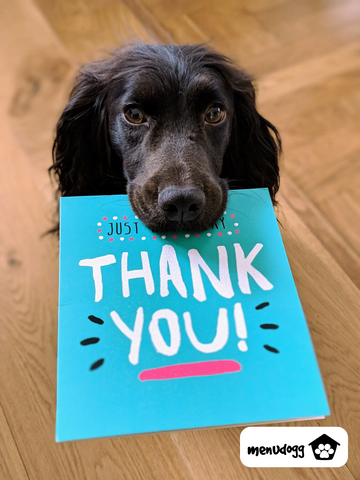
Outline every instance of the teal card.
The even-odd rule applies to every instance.
[[[230,191],[226,211],[214,227],[204,232],[152,233],[134,214],[125,195],[60,198],[60,266],[56,440],[63,441],[101,437],[319,417],[330,414],[326,396],[309,332],[288,262],[271,201],[267,189]]]

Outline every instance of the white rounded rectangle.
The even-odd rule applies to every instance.
[[[240,459],[243,464],[248,467],[342,467],[348,460],[348,434],[342,427],[269,427],[247,427],[240,433]]]

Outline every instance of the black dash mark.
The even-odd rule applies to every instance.
[[[104,321],[101,319],[93,315],[89,315],[91,316],[88,316],[88,319],[94,323],[101,325],[104,324]]]
[[[260,328],[265,329],[275,329],[279,328],[279,326],[275,324],[272,324],[268,323],[270,324],[265,323],[265,324],[260,325]]]
[[[280,351],[275,348],[268,345],[264,345],[264,348],[269,351],[273,353],[280,353],[278,352]]]
[[[269,306],[269,302],[265,302],[263,303],[262,303],[256,306],[255,309],[258,310],[262,309],[268,306]]]
[[[85,339],[80,342],[80,344],[84,346],[98,343],[100,340],[100,338],[96,337],[91,337],[86,339]]]
[[[99,359],[90,366],[90,370],[92,371],[102,366],[104,362],[104,359]]]

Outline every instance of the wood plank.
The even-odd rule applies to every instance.
[[[323,188],[333,179],[338,178],[338,173],[348,168],[353,168],[357,158],[357,153],[360,148],[360,140],[357,134],[357,125],[353,122],[348,122],[344,121],[345,126],[319,134],[317,138],[310,140],[306,140],[306,132],[302,133],[300,124],[298,130],[289,122],[288,127],[284,129],[283,137],[284,139],[284,159],[283,166],[307,194],[315,195],[321,202]],[[298,145],[290,145],[294,141],[298,142]],[[297,135],[296,141],[290,137]],[[307,128],[311,128],[311,121],[310,124]]]
[[[146,7],[141,0],[123,0],[123,2],[140,22],[147,31],[147,32],[151,33],[152,43],[158,43],[158,42],[167,44],[174,43],[174,39],[172,38],[170,34],[152,14]]]
[[[326,418],[322,424],[331,426],[338,425],[346,429],[349,436],[349,458],[347,466],[355,478],[360,477],[360,452],[357,447],[360,443],[360,412],[358,408],[358,401],[360,394],[360,379],[358,374],[360,367],[360,334],[357,321],[360,317],[360,300],[359,291],[328,253],[323,248],[319,241],[311,234],[283,197],[279,218],[284,227],[281,231],[295,281],[307,320],[318,359],[330,405],[331,416]]]
[[[173,433],[172,437],[177,445],[184,459],[184,462],[195,479],[200,480],[217,480],[223,478],[234,480],[242,479],[247,480],[295,480],[302,478],[309,480],[351,480],[355,478],[347,466],[336,469],[284,468],[247,468],[240,462],[240,436],[243,426],[225,429],[213,429]],[[316,421],[306,422],[292,422],[275,424],[272,426],[317,426]]]
[[[359,188],[357,185],[357,189],[352,191],[345,190],[335,196],[329,196],[327,200],[322,203],[322,209],[330,219],[336,219],[336,228],[340,230],[343,236],[353,250],[360,256],[360,244],[359,240],[360,236],[360,201]]]
[[[281,209],[282,197],[284,197],[291,207],[297,214],[315,236],[318,239],[358,288],[360,288],[360,255],[346,242],[345,238],[346,234],[339,234],[337,229],[331,222],[310,200],[291,178],[289,175],[283,172],[281,179],[281,188],[279,198],[280,205],[278,209]],[[349,228],[347,224],[344,232],[352,232],[352,228]]]
[[[82,0],[75,2],[69,0],[65,1],[57,0],[50,2],[46,0],[35,0],[71,55],[75,59],[81,64],[90,61],[98,60],[105,57],[116,47],[127,42],[140,40],[152,43],[156,42],[159,36],[164,41],[168,38],[166,33],[143,7],[140,11],[138,19],[124,2],[115,0],[104,0],[99,2]],[[143,25],[141,20],[148,19],[150,24]]]
[[[343,156],[345,157],[359,148],[359,141],[356,135],[357,128],[360,121],[359,110],[355,107],[359,104],[358,91],[360,69],[329,78],[324,83],[298,89],[290,94],[279,97],[275,94],[272,100],[270,95],[265,102],[259,102],[259,107],[263,114],[271,117],[283,134],[286,152],[291,151],[291,167],[300,179],[302,175],[309,174],[303,179],[308,183],[310,188],[316,188],[318,178],[312,181],[312,173],[319,167],[318,162],[326,162],[327,167],[336,167]],[[309,162],[305,157],[312,155]],[[327,175],[328,168],[322,174]],[[259,82],[261,90],[261,78]]]
[[[325,230],[315,226],[315,216],[309,219],[324,244],[331,248],[331,252],[354,281],[358,284],[358,261],[353,261],[360,253],[358,238],[360,231],[360,206],[358,182],[360,171],[360,138],[358,134],[360,125],[359,92],[360,69],[357,65],[359,58],[358,48],[353,45],[346,48],[347,54],[343,57],[337,52],[337,71],[331,69],[323,72],[321,80],[314,72],[308,71],[306,75],[300,74],[300,69],[294,80],[294,91],[286,92],[278,85],[273,84],[274,96],[270,90],[270,83],[265,82],[269,89],[260,103],[263,115],[272,119],[282,133],[285,156],[283,168],[300,188],[321,215],[325,222],[321,222]],[[336,237],[326,238],[330,231],[337,231]],[[264,79],[260,79],[259,86],[261,94]],[[300,88],[301,81],[299,75],[307,79]],[[309,78],[313,79],[313,85],[306,85]],[[310,62],[305,68],[313,68],[314,64]],[[326,70],[327,60],[322,65]],[[352,55],[355,62],[349,61]],[[303,216],[305,223],[309,224]]]
[[[353,192],[355,197],[359,192],[359,185],[358,181],[360,174],[360,148],[347,155],[342,155],[338,163],[338,168],[333,167],[329,169],[331,171],[325,173],[322,178],[318,175],[315,181],[317,181],[316,188],[313,188],[311,193],[316,199],[317,203],[325,202],[329,197],[335,197],[345,191],[349,192]],[[353,147],[355,147],[356,142],[353,142]]]
[[[0,79],[0,109],[7,114],[7,123],[16,136],[19,145],[26,152],[31,166],[34,170],[36,181],[48,200],[52,199],[53,194],[49,186],[47,169],[51,163],[51,150],[55,125],[63,108],[67,101],[76,68],[75,62],[71,59],[38,9],[30,2],[26,0],[17,0],[10,2],[0,0],[0,27],[2,41],[0,43],[0,64],[2,72]]]
[[[259,75],[295,65],[304,61],[317,58],[330,53],[341,46],[360,40],[359,24],[360,20],[360,3],[356,0],[334,0],[325,4],[321,2],[310,0],[305,0],[301,2],[289,1],[276,8],[269,9],[263,12],[258,12],[256,16],[263,28],[275,37],[278,43],[278,48],[268,50],[265,54],[253,59],[252,63],[248,66],[254,74]]]
[[[243,0],[242,4],[245,11],[254,14],[259,14],[260,12],[264,12],[269,13],[269,11],[278,10],[277,7],[284,8],[287,2],[286,0]]]
[[[328,54],[341,45],[360,40],[359,28],[360,10],[357,0],[335,1],[325,7],[321,3],[308,0],[300,2],[275,0],[267,1],[259,0],[255,2],[245,1],[239,2],[225,1],[220,4],[215,0],[191,2],[192,1],[173,2],[169,0],[142,0],[148,9],[171,34],[179,44],[194,40],[194,30],[202,33],[195,38],[206,38],[214,47],[233,58],[255,76],[259,76],[282,69],[307,60]],[[188,18],[195,27],[192,31],[185,27]]]
[[[188,1],[177,4],[170,2],[155,3],[151,0],[143,0],[145,5],[169,32],[177,44],[207,42],[220,51],[232,55],[236,60],[241,54],[241,64],[246,65],[247,60],[263,51],[267,51],[271,45],[275,48],[276,42],[272,35],[262,28],[255,16],[244,10],[242,3],[219,3],[214,0],[193,2]],[[228,22],[229,14],[233,20]],[[163,7],[167,4],[168,8]],[[241,28],[237,27],[241,24]]]
[[[29,478],[19,453],[15,442],[3,411],[2,407],[0,405],[0,474],[1,478],[5,479],[28,480]]]
[[[292,93],[310,86],[320,85],[333,77],[359,71],[360,67],[360,40],[338,48],[325,55],[314,57],[316,58],[307,59],[290,66],[262,76],[259,80],[259,94],[258,101],[261,104],[269,100],[273,101],[278,98]]]

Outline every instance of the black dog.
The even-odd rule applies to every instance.
[[[50,169],[57,176],[60,195],[103,195],[127,192],[134,212],[152,231],[204,230],[212,226],[220,217],[226,206],[228,188],[246,188],[267,187],[274,203],[279,184],[278,158],[281,148],[280,137],[275,127],[256,111],[254,89],[248,76],[235,68],[227,58],[202,46],[137,45],[118,49],[111,58],[85,66],[78,77],[69,102],[58,123],[53,152],[54,163]]]

